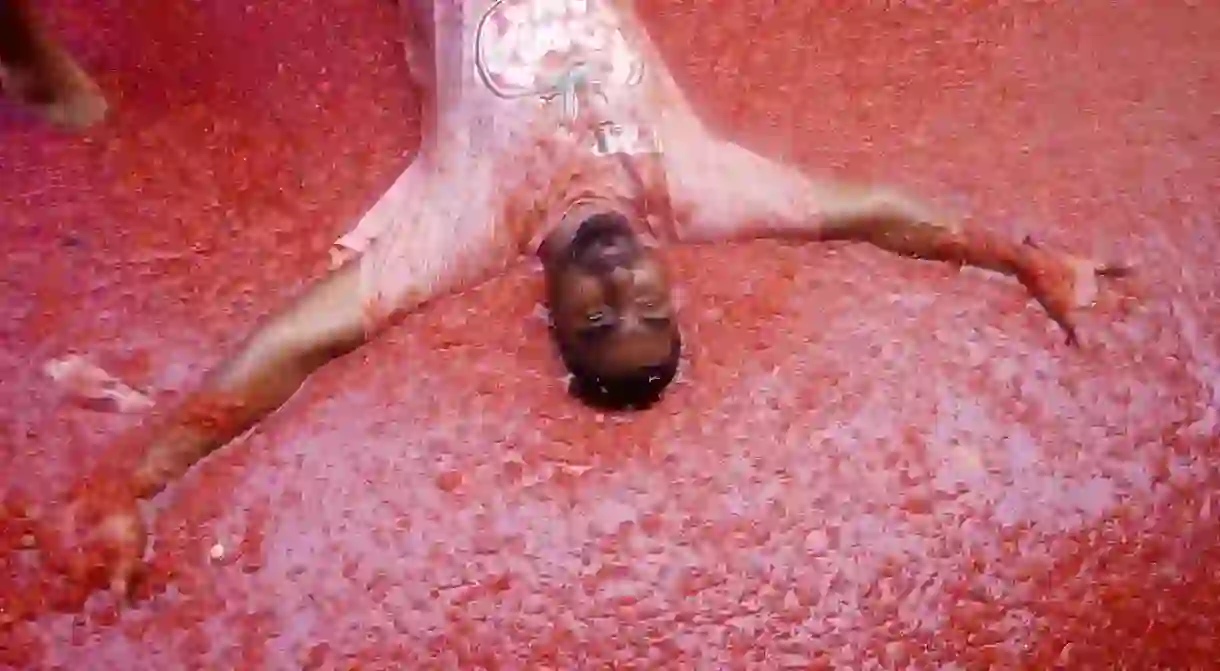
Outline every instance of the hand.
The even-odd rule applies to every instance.
[[[1022,242],[1029,250],[1025,265],[1018,274],[1021,281],[1044,308],[1052,319],[1065,331],[1067,345],[1078,345],[1079,341],[1072,315],[1073,310],[1095,304],[1099,290],[1098,277],[1123,277],[1132,273],[1132,268],[1126,265],[1100,262],[1096,260],[1046,249],[1029,237]]]
[[[65,508],[52,518],[54,525],[39,543],[39,549],[55,568],[75,582],[85,582],[91,590],[105,586],[120,600],[129,600],[134,587],[145,574],[146,568],[143,560],[147,543],[147,532],[135,498],[127,488],[91,483],[75,494]]]

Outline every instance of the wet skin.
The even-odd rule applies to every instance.
[[[983,268],[1017,278],[1075,340],[1071,311],[1090,298],[1078,290],[1112,267],[980,230],[968,230],[887,188],[850,186],[816,179],[713,135],[693,116],[682,110],[666,138],[665,171],[681,242],[709,242],[771,237],[810,242],[859,241],[893,254]],[[110,588],[125,596],[141,570],[146,534],[136,503],[152,497],[208,455],[238,437],[283,405],[316,370],[376,337],[367,327],[360,263],[348,263],[314,282],[306,291],[258,324],[246,339],[181,405],[126,439],[140,444],[132,462],[106,464],[111,474],[87,479],[117,483],[96,494],[89,486],[77,494],[67,512],[70,523],[82,527],[80,534],[106,547]],[[653,364],[669,353],[678,331],[666,268],[640,232],[648,228],[612,207],[565,220],[546,236],[540,250],[556,341],[594,370],[607,375]],[[446,265],[447,257],[420,261],[431,269]],[[399,319],[422,302],[394,315]]]
[[[558,250],[546,250],[542,253],[554,337],[568,345],[573,353],[597,372],[609,375],[657,364],[669,355],[678,328],[671,298],[670,278],[655,248],[648,246],[623,216],[616,213],[606,213],[601,217],[582,222],[567,245]]]
[[[235,353],[214,370],[180,406],[127,439],[140,443],[135,462],[107,462],[107,474],[93,474],[68,508],[66,526],[77,525],[77,535],[104,548],[111,590],[126,598],[142,572],[147,533],[136,504],[154,496],[204,458],[244,433],[283,405],[321,366],[358,348],[374,335],[365,330],[359,263],[348,263],[315,283],[287,306],[264,319]],[[670,293],[670,279],[658,256],[624,218],[610,223],[561,225],[545,239],[540,250],[556,340],[575,349],[584,362],[605,374],[654,362],[668,351],[677,328]],[[1070,342],[1076,342],[1072,311],[1092,298],[1078,289],[1094,285],[1096,276],[1122,273],[1125,269],[978,231],[927,223],[922,208],[909,207],[906,200],[887,198],[884,190],[838,190],[813,182],[828,204],[818,222],[800,225],[775,219],[760,227],[740,227],[692,237],[692,241],[770,237],[816,241],[838,240],[863,242],[898,255],[979,267],[1017,278],[1063,328]],[[101,497],[90,482],[102,482]]]
[[[0,87],[5,95],[50,123],[72,129],[81,129],[102,121],[107,111],[107,103],[100,89],[68,53],[44,31],[28,0],[0,0]]]

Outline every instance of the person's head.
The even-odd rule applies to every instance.
[[[552,333],[563,361],[572,377],[571,391],[588,404],[610,409],[645,408],[657,400],[676,375],[681,353],[681,339],[670,294],[669,278],[659,256],[640,239],[623,215],[609,212],[593,215],[581,223],[568,244],[548,256],[545,266]]]

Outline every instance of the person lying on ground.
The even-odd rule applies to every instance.
[[[83,497],[69,510],[100,551],[97,569],[105,571],[115,592],[126,592],[142,565],[146,534],[134,502],[154,496],[206,456],[238,437],[283,405],[318,368],[360,347],[403,316],[438,298],[472,287],[530,256],[541,261],[554,343],[578,397],[595,406],[645,408],[659,399],[678,371],[683,341],[670,292],[674,280],[657,250],[663,245],[771,238],[813,242],[846,241],[865,243],[894,254],[988,269],[1017,279],[1075,342],[1074,310],[1092,301],[1100,275],[1121,274],[1125,269],[968,227],[890,188],[821,180],[717,135],[692,109],[628,3],[608,0],[473,0],[463,3],[403,1],[408,28],[407,62],[423,93],[424,140],[418,156],[351,232],[337,242],[334,269],[264,321],[179,407],[153,426],[137,461],[119,477],[124,486],[102,497]]]

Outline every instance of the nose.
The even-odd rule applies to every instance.
[[[632,299],[632,289],[638,280],[637,273],[630,269],[620,267],[612,271],[611,275],[615,284],[619,289],[618,319],[620,332],[626,334],[648,330],[638,307]]]
[[[634,275],[633,271],[621,265],[616,265],[611,272],[611,280],[618,286],[625,289],[630,288],[634,283]]]

